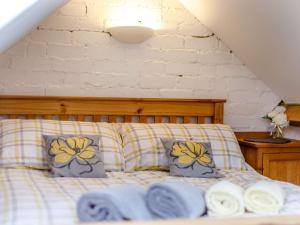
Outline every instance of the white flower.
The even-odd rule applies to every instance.
[[[278,113],[285,113],[286,111],[286,107],[282,106],[277,106],[272,110]]]
[[[273,116],[272,122],[276,125],[282,127],[280,128],[284,128],[289,126],[289,123],[287,119],[287,115],[284,113],[278,113],[274,118]]]
[[[272,111],[269,113],[268,114],[267,116],[270,118],[274,118],[277,114],[278,116],[278,112],[274,111]]]

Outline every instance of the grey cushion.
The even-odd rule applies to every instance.
[[[186,141],[170,139],[161,139],[164,146],[169,159],[170,171],[170,175],[175,176],[193,177],[204,178],[217,178],[224,177],[220,174],[219,174],[215,166],[212,156],[211,143],[204,143],[187,140]]]
[[[104,167],[103,158],[99,149],[99,136],[91,136],[58,135],[54,136],[42,136],[44,137],[48,161],[52,174],[56,177],[96,177],[101,178],[106,177]]]

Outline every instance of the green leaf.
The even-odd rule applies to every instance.
[[[269,115],[266,115],[261,118],[271,121],[273,120],[269,117],[267,116]]]

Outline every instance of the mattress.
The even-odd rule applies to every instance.
[[[153,183],[168,180],[173,180],[185,182],[203,189],[205,189],[221,179],[204,179],[194,178],[174,177],[168,176],[168,173],[162,172],[149,171],[128,173],[120,172],[108,172],[108,178],[56,178],[50,177],[47,171],[24,169],[8,169],[0,168],[0,224],[3,225],[59,225],[66,225],[79,223],[76,216],[76,202],[80,196],[84,193],[101,189],[112,185],[129,184],[138,184],[146,187]],[[281,215],[294,214],[300,214],[300,187],[292,184],[281,182],[277,182],[283,187],[287,194],[286,201],[283,209],[280,213]],[[245,188],[249,185],[260,180],[266,180],[268,179],[251,170],[246,172],[228,171],[220,171],[225,177],[223,178],[240,185]]]

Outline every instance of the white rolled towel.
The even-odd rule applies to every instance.
[[[239,186],[232,183],[228,181],[220,181],[209,188],[205,195],[205,198],[208,210],[208,215],[218,217],[222,216],[231,217],[242,215],[245,211],[243,195],[243,189]]]
[[[278,213],[282,208],[284,203],[285,195],[284,191],[277,183],[273,182],[263,181],[259,181],[247,189],[244,194],[244,198],[245,204],[247,211],[257,213]]]

